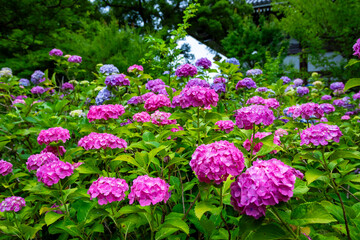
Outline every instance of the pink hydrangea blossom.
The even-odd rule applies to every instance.
[[[257,105],[252,105],[248,107],[244,107],[236,111],[236,125],[240,128],[248,129],[252,129],[254,124],[256,125],[263,124],[267,126],[271,125],[274,122],[275,118],[273,112],[267,106]]]
[[[216,78],[215,78],[213,82],[214,84],[219,83],[225,83],[228,81],[224,78],[222,77],[218,77]]]
[[[197,73],[197,68],[194,66],[190,64],[185,64],[180,66],[176,69],[175,74],[178,77],[187,77],[191,76],[192,77],[196,75]]]
[[[69,162],[65,162],[58,160],[60,161],[54,161],[43,165],[37,169],[36,175],[37,177],[39,182],[43,182],[46,186],[50,187],[54,184],[58,183],[60,180],[72,175],[74,170],[74,166],[70,163]]]
[[[113,149],[120,148],[126,149],[127,148],[127,144],[125,140],[121,139],[114,135],[106,133],[99,133],[93,132],[86,136],[84,137],[79,140],[78,145],[82,147],[86,150],[103,148],[104,149],[109,148]]]
[[[145,101],[151,97],[154,96],[156,96],[156,94],[152,92],[147,92],[149,93],[146,93],[141,96],[144,101]]]
[[[18,212],[19,211],[24,207],[26,206],[26,203],[24,198],[16,196],[14,196],[10,197],[5,198],[5,200],[0,203],[0,210],[1,212],[10,211]]]
[[[243,147],[248,151],[252,150],[251,149],[251,144],[253,140],[253,135],[252,135],[250,140],[248,139],[243,143]],[[262,139],[272,134],[271,132],[258,132],[255,134],[255,138]],[[253,148],[253,153],[251,154],[256,155],[258,151],[259,152],[264,143],[260,142],[256,144],[255,144]],[[273,141],[273,143],[280,146],[281,143],[280,138],[279,136],[275,135]],[[277,152],[277,150],[273,150],[270,154],[276,154]]]
[[[324,95],[321,97],[321,101],[322,100],[326,101],[324,100],[330,100],[333,98],[329,95]]]
[[[231,184],[231,203],[236,210],[243,214],[249,215],[257,219],[265,215],[267,205],[275,205],[281,202],[287,202],[293,195],[294,186],[296,177],[303,179],[303,174],[299,171],[285,164],[279,160],[273,158],[265,161],[261,160],[258,160],[254,162],[252,167],[248,168],[245,173],[241,174],[236,181]]]
[[[147,99],[145,102],[144,108],[148,111],[154,111],[161,107],[170,107],[171,105],[170,99],[165,95],[161,94],[157,94],[159,95],[155,95]]]
[[[355,94],[354,93],[353,98],[354,100],[359,99],[360,99],[360,92],[359,92]]]
[[[46,153],[35,154],[30,156],[27,161],[26,164],[27,168],[29,171],[30,172],[32,170],[36,170],[43,165],[54,161],[59,161],[59,159],[57,156],[50,152],[46,152]]]
[[[152,204],[154,205],[158,203],[163,201],[166,203],[170,197],[169,189],[170,185],[160,178],[152,178],[147,175],[143,175],[138,177],[134,180],[132,185],[130,194],[128,196],[130,205],[134,203],[134,201],[138,201],[141,206],[147,206]]]
[[[82,57],[75,55],[73,55],[68,58],[68,62],[77,63],[81,63],[82,61]]]
[[[275,136],[277,136],[281,137],[285,135],[288,135],[288,132],[284,129],[280,129],[282,128],[278,129],[275,131]]]
[[[341,120],[350,120],[350,116],[349,115],[345,115],[341,117]]]
[[[60,140],[64,142],[64,143],[68,140],[70,139],[70,135],[69,130],[65,129],[61,127],[53,127],[55,128],[50,128],[46,130],[41,130],[37,139],[39,145],[40,144],[46,144],[47,145],[53,142],[56,143],[60,141]]]
[[[327,103],[322,103],[324,104],[320,104],[320,108],[327,114],[328,114],[335,111],[335,107],[331,104]]]
[[[212,181],[217,184],[221,184],[222,182],[226,180],[229,175],[236,176],[240,174],[244,168],[244,159],[243,154],[234,144],[227,141],[219,141],[207,145],[203,144],[198,147],[193,154],[190,162],[190,166],[197,176],[200,182],[204,182],[209,183]]]
[[[14,166],[9,162],[2,160],[0,160],[0,174],[3,176],[5,176],[9,174],[13,171],[12,167]]]
[[[177,106],[181,106],[182,108],[195,107],[199,107],[210,108],[211,104],[213,106],[217,106],[217,102],[219,101],[219,97],[217,93],[216,93],[214,89],[204,88],[206,87],[195,86],[197,87],[184,88],[181,92],[178,98],[174,97],[173,101],[173,105]],[[176,104],[174,103],[177,102]]]
[[[272,98],[268,98],[270,99],[266,99],[265,98],[264,103],[268,108],[277,109],[280,105],[280,103],[276,100],[278,99]]]
[[[110,105],[107,105],[91,106],[89,111],[87,115],[87,117],[89,120],[89,122],[96,121],[94,120],[101,119],[107,120],[110,118],[117,119],[126,112],[123,106],[118,104],[114,105],[108,104]]]
[[[143,66],[139,65],[135,65],[137,64],[131,66],[126,70],[130,73],[136,71],[142,72],[144,71]]]
[[[354,53],[353,54],[353,55],[359,57],[360,59],[360,37],[353,46]]]
[[[300,135],[301,141],[300,145],[307,145],[312,144],[316,146],[321,145],[328,145],[328,141],[332,140],[336,142],[339,142],[340,137],[343,135],[338,126],[334,125],[330,125],[322,123],[319,123],[319,124],[311,126],[311,127],[306,129],[302,131]]]
[[[265,104],[265,99],[261,98],[263,97],[258,96],[254,96],[250,98],[249,98],[246,103],[246,104],[250,105],[248,104]]]
[[[58,146],[58,149],[57,147],[48,145],[45,149],[44,149],[39,153],[45,153],[50,152],[57,156],[58,158],[59,156],[59,152],[61,157],[62,156],[63,156],[66,151],[66,149],[62,146]]]
[[[205,69],[209,69],[212,64],[210,60],[206,58],[201,58],[197,60],[195,64],[195,65],[199,67],[203,67]]]
[[[244,88],[249,88],[247,89],[255,88],[257,87],[255,82],[254,82],[252,78],[245,78],[241,80],[236,84],[236,90]]]
[[[97,198],[98,200],[99,205],[102,205],[116,201],[121,201],[125,199],[125,192],[129,190],[129,187],[125,180],[123,179],[111,177],[100,177],[100,178],[93,182],[90,187],[87,193],[90,195],[90,200]]]
[[[46,91],[45,90],[43,87],[39,86],[36,86],[31,89],[31,93],[36,94],[42,94]]]
[[[301,105],[293,106],[289,108],[288,113],[291,114],[292,112],[293,116],[292,114],[293,119],[300,117],[307,120],[311,118],[312,117],[320,118],[323,117],[324,113],[319,104],[310,102]]]
[[[161,112],[157,110],[152,114],[151,115],[151,119],[152,123],[161,126],[166,125],[177,124],[177,121],[175,119],[171,120],[169,120],[169,118],[171,115],[171,113],[163,112]]]
[[[231,132],[232,130],[233,132],[234,126],[235,125],[233,121],[229,120],[222,120],[218,121],[214,124],[218,126],[220,130],[225,131],[227,133]]]
[[[173,128],[169,131],[174,132],[182,131],[185,129],[181,126],[177,126],[179,127]],[[166,139],[171,140],[172,137],[170,136]],[[174,140],[177,139],[175,136]]]
[[[53,48],[55,49],[52,49],[49,53],[50,56],[55,56],[53,55],[58,56],[63,56],[63,52],[59,49]]]
[[[137,113],[133,115],[133,120],[137,122],[142,122],[142,123],[146,122],[150,122],[151,118],[149,114],[150,113],[144,112],[139,112],[141,113]]]
[[[13,105],[11,106],[14,106],[14,104],[26,104],[25,100],[21,99],[16,99],[13,101]]]
[[[320,120],[320,122],[328,122],[328,119],[324,117],[323,116]]]

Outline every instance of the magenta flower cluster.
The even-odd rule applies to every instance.
[[[203,67],[204,69],[208,69],[210,68],[212,64],[210,60],[206,58],[201,58],[197,60],[195,64],[195,65],[199,67]]]
[[[68,83],[64,83],[61,88],[62,90],[71,89],[69,90],[74,90],[74,86],[70,83],[66,82]]]
[[[273,112],[267,106],[259,105],[252,105],[248,107],[244,107],[236,111],[236,125],[240,128],[248,129],[252,129],[254,124],[257,125],[262,124],[266,126],[270,125],[274,122],[275,118]]]
[[[289,108],[288,113],[291,114],[292,112],[293,116],[292,114],[293,119],[300,117],[307,120],[311,118],[312,117],[320,118],[323,117],[324,113],[319,104],[310,102],[308,103],[307,103],[300,105],[293,106]]]
[[[43,165],[37,169],[36,175],[39,182],[43,182],[46,186],[50,187],[54,184],[58,183],[60,180],[72,175],[74,170],[74,166],[70,163],[69,162],[65,162],[58,160],[60,161],[54,161]]]
[[[130,194],[128,196],[130,205],[134,203],[134,201],[138,201],[141,206],[147,206],[152,204],[154,205],[162,201],[167,202],[171,195],[169,191],[170,185],[160,178],[153,178],[146,175],[142,175],[144,176],[139,176],[135,179],[134,179]]]
[[[182,108],[195,107],[201,107],[208,108],[212,105],[213,106],[217,106],[217,102],[219,101],[219,97],[215,90],[204,87],[196,86],[198,87],[184,88],[180,94],[176,99],[174,96],[173,102],[173,106],[181,106]]]
[[[74,56],[70,56],[68,59],[68,62],[75,63],[81,63],[82,61],[82,57],[76,55],[72,55]]]
[[[187,77],[191,76],[192,77],[196,75],[197,73],[197,68],[194,66],[190,64],[185,64],[180,66],[176,69],[175,74],[178,77]]]
[[[328,114],[335,111],[335,107],[331,104],[327,103],[322,103],[324,104],[320,104],[320,108],[327,114]]]
[[[177,121],[175,119],[171,120],[169,120],[169,118],[171,115],[171,113],[163,112],[157,110],[152,114],[151,115],[151,119],[152,123],[161,126],[166,125],[177,124]]]
[[[354,52],[353,55],[358,57],[359,59],[360,57],[360,37],[354,45],[353,44],[353,48]]]
[[[299,171],[285,164],[279,160],[274,158],[269,160],[258,160],[254,162],[252,167],[248,168],[245,173],[241,174],[231,185],[231,203],[236,210],[243,214],[249,215],[257,219],[265,215],[267,205],[275,205],[281,202],[287,202],[293,195],[294,186],[296,177],[303,179],[303,174]]]
[[[146,89],[147,89],[151,91],[153,91],[153,88],[157,86],[161,86],[159,85],[165,86],[165,83],[160,79],[157,79],[153,80],[149,80],[145,85]]]
[[[244,159],[243,154],[234,144],[227,141],[219,141],[210,144],[204,145],[200,145],[195,151],[189,164],[197,176],[200,182],[204,182],[209,183],[212,181],[217,184],[220,184],[225,181],[229,175],[236,176],[240,174],[244,168]]]
[[[234,125],[235,125],[233,121],[229,120],[222,120],[218,121],[214,124],[218,126],[220,130],[225,131],[227,133],[228,133],[234,130]]]
[[[1,212],[10,211],[18,212],[19,211],[24,207],[26,206],[26,203],[24,198],[16,196],[11,196],[13,197],[8,197],[4,199],[5,200],[0,203],[0,210]]]
[[[93,132],[86,136],[84,137],[79,140],[78,145],[82,147],[86,150],[94,149],[98,149],[103,148],[101,149],[112,148],[110,149],[121,148],[126,149],[127,145],[126,141],[117,137],[117,136],[111,134],[105,133],[99,133]]]
[[[309,89],[306,87],[297,87],[296,91],[299,96],[301,97],[309,93]]]
[[[36,86],[32,88],[31,91],[32,94],[43,94],[45,91],[46,90],[42,87],[40,86]]]
[[[219,83],[225,83],[228,81],[224,78],[222,77],[218,77],[216,78],[215,78],[213,82],[214,84]]]
[[[142,123],[146,122],[150,122],[151,118],[149,114],[150,113],[144,112],[139,112],[141,113],[137,113],[133,115],[133,120],[137,122],[142,122]]]
[[[61,127],[53,127],[55,128],[50,128],[46,130],[41,130],[37,139],[39,145],[40,144],[46,144],[47,145],[53,142],[56,143],[60,141],[60,140],[64,142],[64,143],[68,140],[70,139],[70,135],[69,130],[65,129]]]
[[[9,162],[2,160],[0,160],[0,174],[3,176],[5,176],[11,173],[12,171],[12,169],[13,165]]]
[[[334,125],[330,125],[322,123],[319,123],[319,124],[311,126],[312,127],[306,129],[302,131],[300,135],[301,141],[300,145],[307,145],[312,144],[316,146],[321,145],[326,146],[324,145],[328,145],[328,141],[332,141],[339,142],[340,137],[343,135],[338,126]]]
[[[50,152],[46,152],[46,153],[35,154],[30,156],[27,161],[26,164],[27,168],[29,171],[30,172],[32,170],[36,170],[42,166],[42,165],[50,163],[50,162],[59,161],[59,158],[54,154]]]
[[[48,145],[45,149],[44,149],[39,153],[46,153],[48,152],[52,153],[58,157],[59,157],[59,152],[61,157],[62,156],[63,156],[66,151],[66,150],[63,146],[59,146],[57,147]]]
[[[332,98],[332,96],[328,95],[323,95],[321,98],[321,100],[325,100],[323,101],[327,100],[331,100]]]
[[[165,95],[161,94],[159,94],[151,97],[146,100],[145,101],[144,107],[148,112],[154,111],[161,107],[171,107],[171,103],[169,98]]]
[[[243,143],[243,147],[248,151],[251,151],[251,145],[253,141],[253,135],[252,135],[250,140],[248,139]],[[255,134],[255,138],[262,139],[272,134],[271,132],[258,132]],[[251,154],[255,155],[258,153],[263,145],[263,144],[261,141],[253,146],[253,153]],[[275,135],[273,141],[273,143],[280,146],[281,143],[280,138],[279,136]],[[273,150],[270,154],[276,154],[277,152],[277,150]]]
[[[99,205],[102,205],[116,201],[121,201],[125,199],[125,192],[129,190],[129,187],[125,180],[123,179],[111,177],[100,177],[100,178],[93,182],[90,187],[87,193],[90,195],[90,200],[97,198],[98,200]]]
[[[109,86],[126,86],[130,85],[130,81],[129,80],[126,76],[125,74],[115,74],[107,76],[105,80],[105,84]]]
[[[210,84],[205,80],[199,79],[200,78],[196,78],[189,80],[189,81],[186,85],[185,87],[188,88],[192,87],[197,86],[208,88],[210,88]]]
[[[63,52],[59,49],[54,49],[56,48],[52,49],[49,53],[50,56],[63,56]]]
[[[109,118],[116,119],[117,119],[126,112],[123,106],[118,104],[112,105],[110,104],[108,105],[91,106],[89,112],[88,111],[87,118],[89,119],[89,123],[90,122],[100,119],[108,120]]]
[[[127,70],[129,73],[139,71],[139,72],[143,72],[144,71],[143,66],[139,65],[135,65],[137,64],[130,66]]]
[[[241,80],[236,84],[236,89],[249,88],[247,89],[255,88],[257,87],[255,81],[254,83],[253,79],[249,78],[245,78]]]

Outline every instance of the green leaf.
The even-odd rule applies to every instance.
[[[178,119],[183,120],[185,121],[190,120],[192,119],[192,115],[190,113],[184,112],[175,112],[174,114],[173,112],[169,118],[169,120]]]
[[[65,215],[61,214],[59,214],[51,211],[51,212],[46,213],[45,218],[45,222],[47,225],[48,226],[52,224]]]
[[[321,171],[316,169],[311,169],[305,172],[305,177],[306,179],[308,184],[309,184],[316,180],[320,177],[324,175],[324,172]]]
[[[165,238],[171,235],[177,231],[178,231],[178,228],[164,228],[160,229],[160,230],[156,232],[155,237],[156,240],[160,240]]]
[[[173,218],[166,220],[162,226],[162,228],[169,228],[167,227],[173,228],[177,228],[182,231],[188,235],[190,230],[189,231],[189,226],[180,218]]]
[[[222,120],[222,115],[218,113],[212,112],[207,112],[205,116],[205,120],[206,122],[211,121],[217,121]]]
[[[97,167],[85,164],[80,165],[78,168],[75,169],[80,173],[83,174],[100,174],[100,171]]]
[[[129,163],[138,167],[141,167],[137,161],[134,161],[136,160],[132,157],[128,155],[122,154],[124,155],[119,155],[119,156],[112,160],[112,162],[117,161],[123,161]]]
[[[220,213],[221,209],[220,209],[213,205],[209,202],[207,201],[203,201],[201,202],[197,202],[197,204],[195,206],[195,213],[196,217],[200,220],[202,216],[203,216],[205,212],[209,211],[214,214],[216,215]]]
[[[355,87],[360,86],[360,78],[353,78],[351,79],[350,79],[346,82],[344,90],[345,91],[351,88]]]
[[[273,223],[274,224],[270,224],[264,225],[257,229],[253,235],[251,235],[250,239],[256,240],[259,239],[273,240],[278,239],[288,239],[287,235],[283,229],[278,225]]]
[[[340,151],[336,151],[332,154],[329,157],[330,160],[336,160],[342,158],[347,159],[352,158],[356,159],[360,159],[360,152],[356,151],[350,151],[338,150]]]
[[[11,176],[9,181],[11,181],[16,178],[20,178],[26,176],[30,175],[29,174],[20,172],[21,173],[17,173]]]
[[[296,178],[296,182],[295,183],[293,192],[294,196],[301,196],[309,191],[309,189],[306,185],[306,183],[298,178]]]
[[[119,211],[119,212],[121,215],[126,214],[135,213],[142,212],[146,212],[146,210],[141,208],[137,206],[126,206],[122,207]]]
[[[155,135],[151,132],[146,131],[143,135],[142,138],[145,142],[148,142],[155,141]]]
[[[72,206],[77,212],[76,216],[78,221],[79,222],[83,222],[87,217],[89,213],[93,206],[93,202],[89,202],[80,199],[75,202],[74,203]]]
[[[354,59],[350,59],[348,63],[345,67],[346,68],[360,62],[360,60]]]
[[[304,226],[302,225],[313,224],[322,224],[334,222],[336,221],[326,210],[322,205],[316,202],[308,202],[300,205],[293,210],[291,214],[291,222],[293,222],[297,225]]]

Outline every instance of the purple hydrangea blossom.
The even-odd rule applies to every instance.
[[[360,37],[354,45],[353,44],[353,48],[354,52],[353,55],[359,57],[360,59]]]
[[[327,101],[325,100],[330,100],[333,98],[329,95],[323,95],[321,98],[321,100]]]
[[[298,78],[293,81],[295,87],[298,87],[302,85],[304,81],[302,79]]]
[[[70,56],[68,59],[68,62],[77,63],[81,63],[82,61],[82,57],[76,55],[72,55],[74,56]]]
[[[249,89],[254,88],[256,88],[257,87],[255,81],[254,83],[253,79],[249,78],[245,78],[241,80],[236,84],[236,89],[238,89],[245,88],[245,87]]]
[[[165,87],[165,82],[164,84],[163,80],[159,79],[154,79],[156,80],[149,80],[145,85],[146,89],[151,90],[149,91],[153,91],[153,88],[160,85],[164,85]]]
[[[128,86],[130,85],[130,81],[129,80],[126,76],[125,74],[114,74],[106,77],[105,84],[109,86]]]
[[[216,83],[211,85],[211,89],[214,89],[217,94],[221,94],[219,93],[223,92],[225,93],[226,91],[226,87],[225,83]]]
[[[196,78],[189,80],[189,81],[186,85],[185,87],[190,88],[190,87],[199,86],[203,87],[210,88],[210,84],[205,80],[199,79],[200,78]]]
[[[197,73],[197,68],[194,66],[190,64],[185,64],[180,66],[176,69],[175,73],[177,77],[187,77],[191,76],[192,77],[196,75]]]
[[[210,68],[212,64],[210,60],[206,58],[201,58],[197,60],[195,64],[195,65],[199,67],[203,67],[204,69],[208,69]]]
[[[56,48],[52,49],[49,53],[50,56],[55,56],[53,55],[58,56],[63,56],[63,52],[59,49],[54,49]]]
[[[31,82],[36,85],[46,80],[44,79],[46,78],[42,78],[45,76],[45,73],[39,70],[36,70],[31,76]]]
[[[24,87],[30,86],[30,81],[27,79],[22,78],[22,79],[19,80],[19,85],[22,86],[26,86]]]
[[[332,83],[330,86],[330,89],[334,91],[337,90],[343,90],[345,86],[344,83],[340,82],[334,82],[336,83]]]
[[[283,80],[283,84],[287,84],[291,82],[291,79],[290,78],[286,76],[281,76],[283,77],[279,78]]]
[[[97,105],[99,105],[104,104],[102,103],[106,101],[109,100],[115,96],[111,91],[106,88],[108,87],[104,87],[102,90],[101,89],[95,99]]]
[[[230,58],[226,60],[226,62],[232,64],[236,65],[240,65],[240,63],[238,59],[234,58]]]
[[[114,73],[119,73],[119,71],[117,67],[116,67],[112,64],[106,64],[102,66],[101,66],[99,70],[100,72],[101,73],[106,75],[110,75]]]
[[[263,74],[262,70],[260,69],[251,69],[246,72],[246,76],[255,76]]]
[[[296,92],[297,90],[298,95],[301,97],[309,93],[309,89],[306,87],[297,87]]]

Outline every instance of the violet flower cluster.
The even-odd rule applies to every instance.
[[[333,98],[329,95],[323,95],[321,98],[321,100],[327,101],[325,100],[330,100]]]
[[[45,149],[44,149],[39,153],[52,153],[58,157],[59,157],[59,153],[61,157],[62,156],[65,154],[66,150],[63,146],[59,146],[57,147],[48,145]]]
[[[287,84],[291,82],[291,79],[290,78],[286,76],[281,76],[283,77],[279,78],[283,80],[283,84]]]
[[[353,44],[353,48],[354,52],[353,55],[359,57],[360,59],[360,37],[354,45]]]
[[[22,208],[26,206],[26,203],[24,198],[16,196],[12,196],[4,199],[5,200],[0,203],[0,211],[3,212],[8,211],[6,212],[12,211],[17,212],[21,210]]]
[[[240,128],[248,129],[252,129],[254,124],[257,125],[262,124],[266,126],[270,125],[274,122],[275,118],[272,110],[270,110],[267,106],[259,105],[252,105],[248,107],[244,107],[236,111],[236,125]]]
[[[167,202],[171,195],[169,191],[170,185],[160,178],[153,178],[146,175],[142,175],[144,176],[139,176],[133,181],[133,185],[131,187],[131,191],[128,196],[130,205],[134,203],[134,201],[138,201],[141,206],[147,206],[152,204],[154,205],[162,201]]]
[[[205,80],[199,79],[200,78],[196,78],[189,80],[189,81],[186,85],[185,87],[188,88],[192,87],[197,86],[208,88],[210,88],[210,84]]]
[[[148,112],[154,111],[160,108],[161,107],[171,107],[171,103],[170,100],[166,95],[162,94],[157,94],[159,95],[155,95],[149,98],[145,101],[144,107]]]
[[[12,169],[13,165],[9,162],[2,160],[0,160],[0,174],[3,176],[5,176],[11,173],[12,171]]]
[[[293,83],[295,87],[298,87],[302,85],[304,81],[301,79],[298,78],[294,80]]]
[[[226,87],[225,83],[215,83],[211,85],[211,89],[214,89],[217,94],[221,94],[222,92],[225,93],[226,91]]]
[[[30,86],[30,81],[27,79],[22,78],[22,79],[19,80],[19,84],[20,86],[24,86],[25,87]]]
[[[78,145],[78,146],[82,147],[86,150],[95,149],[100,149],[100,148],[104,149],[108,148],[115,149],[117,148],[126,150],[127,146],[127,142],[124,140],[114,135],[106,133],[99,133],[93,132],[89,134],[90,135],[84,137],[79,140]]]
[[[58,183],[60,180],[72,175],[74,170],[74,166],[70,163],[69,162],[65,162],[58,160],[60,161],[53,161],[48,163],[41,166],[37,169],[36,176],[39,182],[43,182],[46,186],[50,187],[54,184]]]
[[[117,67],[116,67],[112,64],[106,64],[102,66],[101,66],[99,70],[100,72],[101,73],[106,75],[110,75],[114,73],[119,73],[119,71]]]
[[[68,59],[68,62],[75,63],[81,63],[82,61],[82,57],[76,55],[72,55],[74,56],[70,56]]]
[[[74,90],[74,86],[70,83],[67,82],[63,84],[61,88],[63,90],[68,90],[66,89]]]
[[[227,80],[225,78],[221,77],[217,77],[213,80],[213,84],[220,83],[227,83]]]
[[[247,89],[255,88],[257,87],[255,81],[254,83],[253,79],[249,78],[245,78],[241,80],[236,84],[236,89],[249,88]]]
[[[163,112],[157,110],[152,114],[151,115],[151,119],[152,123],[157,125],[160,126],[166,125],[177,124],[177,122],[174,118],[173,120],[169,120],[171,113]]]
[[[209,144],[205,145],[205,144],[198,146],[194,153],[193,152],[192,158],[189,164],[197,176],[200,182],[204,182],[209,183],[213,180],[215,184],[220,184],[225,181],[229,175],[236,176],[240,174],[244,168],[244,159],[243,154],[234,144],[227,141],[220,141]]]
[[[324,113],[325,112],[321,109],[319,104],[310,102],[300,105],[298,105],[290,107],[288,111],[289,114],[292,114],[293,119],[300,117],[307,120],[313,117],[319,118],[323,117]]]
[[[101,89],[95,99],[96,104],[99,105],[103,104],[105,101],[109,100],[115,96],[109,89],[106,88],[108,87],[104,87],[102,90]]]
[[[306,87],[297,87],[296,91],[299,96],[301,97],[309,93],[309,89]]]
[[[110,105],[91,106],[89,111],[87,115],[87,117],[89,120],[89,122],[96,121],[94,120],[102,119],[107,120],[111,118],[113,119],[117,119],[126,112],[123,106],[118,104],[113,105],[109,104]]]
[[[111,177],[100,177],[100,178],[93,182],[90,187],[87,193],[90,195],[90,200],[97,198],[98,200],[99,205],[102,205],[116,201],[121,201],[125,199],[125,192],[129,190],[129,187],[125,180],[123,179]]]
[[[322,103],[324,104],[320,104],[320,108],[327,114],[328,114],[335,111],[335,107],[331,104],[327,103]]]
[[[31,76],[31,82],[36,85],[44,81],[45,81],[45,77],[44,79],[45,73],[39,70],[36,70]]]
[[[236,65],[240,65],[240,63],[238,59],[234,58],[230,58],[225,60],[227,61],[225,62]]]
[[[208,69],[210,68],[212,64],[210,60],[206,58],[201,58],[197,60],[195,64],[195,65],[199,67],[203,67],[204,69]]]
[[[296,177],[303,179],[303,174],[299,171],[285,164],[279,160],[274,158],[269,160],[258,160],[254,162],[252,167],[248,168],[245,173],[241,174],[231,185],[231,203],[236,210],[243,214],[249,215],[257,219],[265,215],[266,211],[266,206],[271,205],[275,205],[281,202],[287,202],[293,195],[294,186]]]
[[[149,80],[145,85],[146,89],[151,90],[149,91],[153,91],[153,88],[160,85],[165,86],[165,83],[160,79],[157,79],[153,80]]]
[[[251,69],[246,72],[246,76],[255,76],[263,74],[262,70],[260,69]]]
[[[337,90],[343,90],[345,87],[344,83],[340,82],[335,82],[331,84],[330,85],[330,89],[334,91]]]
[[[217,125],[219,129],[226,132],[227,133],[228,133],[234,130],[234,125],[235,125],[233,121],[229,120],[220,120],[215,123],[215,125]]]
[[[190,64],[185,64],[180,66],[176,69],[175,74],[178,77],[187,77],[191,76],[192,77],[196,75],[197,73],[197,68],[194,66]]]
[[[43,144],[49,145],[49,144],[53,142],[56,143],[60,141],[60,140],[65,143],[66,141],[70,139],[70,134],[68,129],[65,129],[61,127],[53,127],[55,128],[50,128],[46,130],[41,130],[37,139],[38,144],[42,145]]]
[[[338,126],[336,125],[330,125],[322,123],[319,123],[319,124],[311,126],[312,127],[306,129],[302,131],[300,135],[301,141],[300,145],[308,145],[312,144],[316,146],[321,145],[326,146],[324,145],[328,145],[328,141],[332,141],[339,142],[340,137],[343,135]]]
[[[59,49],[54,49],[56,48],[52,49],[49,53],[50,56],[63,56],[63,52]]]
[[[125,74],[115,74],[107,76],[105,80],[105,84],[109,86],[128,86],[130,85],[130,81],[129,80],[126,76]]]
[[[42,87],[40,86],[36,86],[32,88],[31,91],[32,94],[43,94],[45,91],[46,90]]]
[[[195,107],[199,107],[210,108],[211,104],[213,106],[217,106],[217,102],[219,101],[219,97],[215,90],[203,87],[197,86],[199,87],[184,88],[180,94],[180,95],[173,98],[173,106],[181,106],[182,108]]]
[[[50,152],[46,152],[46,153],[35,154],[30,156],[27,161],[26,164],[27,168],[29,171],[30,172],[32,170],[36,170],[43,165],[54,161],[59,161],[59,158],[54,154]]]

